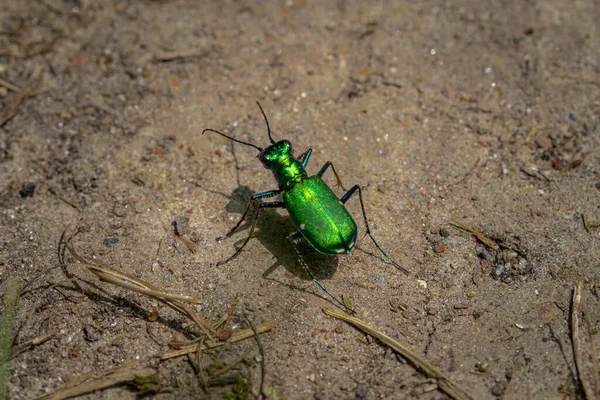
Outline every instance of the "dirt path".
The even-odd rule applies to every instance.
[[[478,398],[583,398],[573,359],[571,316],[573,287],[583,281],[583,296],[590,310],[593,332],[600,330],[600,82],[598,8],[594,1],[455,1],[323,2],[296,0],[261,3],[238,1],[148,1],[108,2],[43,0],[22,2],[6,1],[0,12],[0,292],[4,296],[9,275],[26,280],[58,264],[57,247],[64,228],[78,226],[77,247],[82,254],[174,293],[203,297],[195,312],[214,322],[237,300],[237,310],[226,326],[233,331],[249,327],[242,310],[253,323],[274,319],[276,328],[261,337],[266,366],[265,385],[282,399],[445,398],[430,380],[374,340],[320,312],[329,302],[303,271],[287,238],[295,229],[285,212],[266,211],[259,221],[256,236],[238,258],[218,267],[214,264],[230,256],[248,233],[247,229],[220,243],[214,240],[236,224],[251,194],[277,188],[272,176],[256,158],[256,150],[201,131],[210,127],[262,146],[267,144],[267,131],[255,101],[261,101],[276,139],[290,139],[297,153],[313,148],[308,170],[313,175],[327,161],[332,161],[346,188],[361,183],[374,238],[411,274],[406,276],[381,259],[368,238],[359,239],[358,249],[345,256],[325,257],[300,247],[316,276],[336,295],[348,292],[359,317],[415,350]],[[135,360],[156,370],[164,391],[155,398],[219,398],[236,390],[230,383],[203,388],[186,357],[159,362],[156,356],[172,350],[167,343],[195,336],[192,324],[156,301],[107,284],[77,266],[70,265],[41,276],[21,295],[17,316],[17,344],[53,332],[51,339],[11,360],[8,391],[11,399],[30,399],[52,391],[75,375],[118,367]],[[252,383],[251,392],[259,392],[261,356],[255,341],[249,340],[203,356],[201,369],[209,375],[244,354],[246,359],[228,376]],[[114,386],[86,398],[135,398],[137,392],[129,386]],[[450,224],[453,217],[493,240],[494,251]],[[585,373],[593,386],[586,325],[580,327]],[[364,232],[358,201],[349,201],[350,210]]]

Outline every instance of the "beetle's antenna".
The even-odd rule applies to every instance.
[[[259,108],[262,113],[266,123],[268,131],[268,134],[271,144],[273,144],[276,142],[272,139],[271,135],[271,132],[270,127],[268,122],[267,117],[262,108],[259,102],[257,100],[257,104]]]
[[[256,148],[260,153],[264,150],[262,148],[250,143],[242,141],[230,136],[216,130],[212,129],[205,129],[202,131],[202,135],[203,134],[208,131],[209,132],[213,132],[225,137],[235,142],[246,145]]]

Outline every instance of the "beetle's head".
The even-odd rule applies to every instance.
[[[288,158],[292,157],[292,147],[291,143],[287,140],[281,140],[269,146],[262,151],[258,156],[259,159],[265,167],[270,170],[272,166],[279,164],[284,160]]]

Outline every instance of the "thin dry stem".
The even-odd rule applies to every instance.
[[[581,299],[581,307],[583,311],[584,318],[590,343],[590,357],[592,362],[594,382],[596,396],[600,398],[600,382],[599,373],[598,356],[596,347],[595,342],[593,336],[593,331],[590,314],[589,310],[585,301],[583,297]]]
[[[202,350],[210,349],[220,347],[228,343],[235,343],[249,338],[256,334],[251,329],[245,329],[239,331],[234,334],[225,342],[206,341],[201,347],[197,344],[187,346],[175,351],[163,354],[159,358],[163,360],[183,356],[189,353],[193,353],[199,349]],[[268,320],[254,327],[257,335],[268,332],[274,328],[275,324],[273,320]]]
[[[591,400],[595,398],[588,379],[587,379],[581,355],[579,332],[579,317],[582,294],[582,283],[580,282],[575,288],[573,296],[572,317],[572,339],[574,356],[577,372],[586,398]]]
[[[464,223],[454,218],[450,218],[454,226],[459,228],[473,235],[482,243],[486,246],[494,250],[498,250],[499,246],[492,240],[488,238],[480,232],[470,227]]]
[[[357,318],[335,310],[324,308],[323,311],[326,315],[342,320],[352,325],[378,339],[397,352],[416,366],[421,369],[430,377],[436,380],[437,386],[454,399],[461,400],[472,400],[474,399],[468,392],[423,358],[419,356],[410,349]]]
[[[101,371],[94,378],[91,372],[78,377],[74,377],[68,382],[51,393],[40,398],[44,400],[60,400],[78,396],[89,393],[121,383],[135,380],[137,378],[147,378],[157,373],[156,370],[149,368],[142,368],[136,369],[140,362],[132,362],[122,367]]]
[[[72,244],[73,234],[69,237],[65,239],[65,235],[63,232],[62,240],[66,248],[80,264],[73,264],[77,266],[84,266],[101,279],[108,282],[127,289],[139,292],[156,299],[162,302],[178,312],[193,320],[203,332],[212,340],[214,340],[216,333],[215,329],[207,322],[202,319],[188,306],[184,302],[198,303],[201,299],[184,296],[173,295],[163,291],[151,284],[131,275],[112,269],[104,267],[96,263],[92,263],[77,253]]]

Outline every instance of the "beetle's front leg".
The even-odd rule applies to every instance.
[[[335,176],[337,181],[336,186],[341,188],[342,190],[346,191],[346,190],[343,185],[340,178],[335,169],[332,162],[328,160],[323,166],[317,174],[317,176],[321,177],[322,179],[322,176],[330,166]]]
[[[277,190],[273,190],[256,194],[251,197],[245,210],[242,216],[235,226],[225,235],[216,238],[217,242],[228,238],[234,234],[241,225],[245,219],[252,205],[253,201],[260,199],[273,197],[277,195],[283,191],[277,188]]]
[[[243,244],[238,248],[234,254],[227,259],[223,261],[217,263],[217,266],[222,265],[228,262],[238,256],[239,254],[247,244],[252,237],[260,214],[260,210],[267,208],[285,208],[284,202],[280,201],[276,201],[274,202],[267,202],[261,203],[257,209],[255,216],[248,235]],[[265,197],[270,197],[269,195]]]

